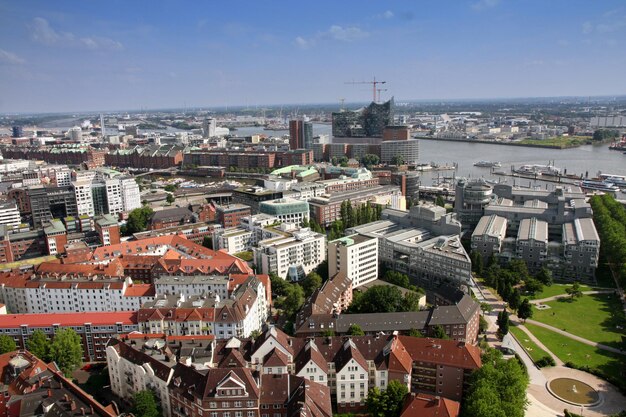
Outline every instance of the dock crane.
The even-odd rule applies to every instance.
[[[376,98],[377,86],[379,84],[386,84],[386,81],[377,81],[375,76],[374,76],[372,81],[357,81],[345,82],[345,84],[372,84],[373,90],[373,101],[376,102]]]

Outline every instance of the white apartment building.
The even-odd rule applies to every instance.
[[[333,276],[339,272],[345,274],[352,282],[353,288],[355,288],[372,281],[376,280],[378,276],[378,240],[379,239],[355,234],[332,241],[328,243],[328,254],[329,276]]]
[[[17,226],[21,223],[21,219],[19,211],[15,203],[5,203],[0,205],[0,225]]]
[[[264,274],[275,273],[280,277],[296,281],[302,279],[322,262],[326,259],[326,236],[312,231],[308,228],[302,228],[296,231],[285,233],[281,236],[267,239],[259,242],[257,247],[253,248],[256,267]]]
[[[107,346],[106,355],[110,380],[111,391],[120,398],[131,399],[136,392],[147,390],[153,392],[162,406],[163,415],[167,417],[171,415],[168,386],[174,373],[175,357],[171,357],[167,363],[161,363],[155,355],[163,356],[158,350],[165,346],[165,341],[157,339],[148,341],[153,344],[151,353],[147,353],[142,350],[135,350],[122,343]],[[129,350],[133,355],[124,356]],[[143,343],[142,338],[138,342]]]
[[[244,251],[252,250],[260,241],[276,237],[286,236],[290,233],[299,229],[298,225],[286,223],[275,225],[281,221],[276,217],[266,214],[260,214],[245,217],[240,219],[240,226],[226,229],[216,228],[213,234],[213,247],[217,250],[222,249],[226,250],[231,254],[235,254]]]
[[[169,275],[165,275],[155,279],[154,282],[156,295],[183,295],[186,297],[207,295],[213,293],[223,300],[228,298],[229,288],[229,276],[209,275],[177,276]]]
[[[344,352],[343,358],[345,358],[344,363],[336,363],[336,395],[338,406],[346,406],[347,403],[354,404],[359,404],[367,398],[369,379],[369,371],[367,362],[357,348],[352,340],[348,338],[342,348]]]
[[[27,314],[34,313],[38,314],[55,313],[86,312],[135,311],[144,303],[155,299],[152,291],[147,284],[133,285],[131,278],[119,279],[58,278],[60,279],[35,279],[29,280],[23,279],[7,280],[0,282],[0,302],[6,305],[8,310],[15,314]]]
[[[230,254],[234,254],[246,251],[255,245],[255,238],[254,240],[255,233],[240,227],[233,228],[216,230],[214,234],[214,249],[224,249]]]
[[[134,178],[130,177],[119,178],[120,183],[123,206],[123,211],[127,212],[137,208],[141,208],[141,197],[139,187]]]
[[[80,215],[87,215],[91,217],[95,215],[94,205],[91,185],[92,181],[87,178],[81,178],[76,181],[72,182],[72,184],[75,194],[77,206],[77,213],[80,217]]]

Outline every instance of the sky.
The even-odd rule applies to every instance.
[[[626,94],[626,3],[622,0],[490,0],[372,1],[364,0],[266,1],[114,1],[8,1],[0,0],[0,112],[69,112],[105,110],[245,106],[305,103],[364,102],[373,97],[370,84],[346,84],[350,81],[386,80],[381,99],[395,96],[396,100],[617,95]]]

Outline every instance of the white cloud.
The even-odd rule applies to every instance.
[[[0,63],[15,65],[19,65],[25,63],[25,60],[13,53],[2,49],[0,49]]]
[[[350,42],[368,37],[369,33],[364,31],[357,27],[345,27],[334,25],[328,30],[327,34],[333,38],[342,41],[346,42]]]
[[[375,15],[375,18],[382,19],[391,19],[395,16],[393,12],[389,10],[386,10],[385,12]]]
[[[311,41],[307,41],[307,40],[300,36],[299,36],[295,38],[295,42],[297,46],[303,49],[307,49],[308,48],[311,46]]]
[[[590,34],[592,31],[593,33],[593,26],[591,22],[584,22],[582,26],[582,30],[583,34]]]
[[[59,46],[80,47],[95,50],[99,49],[112,50],[118,50],[123,49],[123,45],[119,42],[109,38],[93,36],[79,38],[71,32],[61,32],[52,28],[47,20],[37,16],[29,27],[31,31],[31,38],[36,42],[51,46]]]
[[[472,4],[472,8],[476,10],[480,10],[494,7],[498,5],[500,1],[501,0],[480,0],[477,2]]]
[[[596,26],[596,30],[600,33],[608,33],[618,31],[626,28],[626,16],[622,16],[621,18],[612,21],[601,23]]]
[[[332,25],[327,31],[319,32],[314,36],[310,38],[299,36],[295,38],[294,43],[299,47],[303,49],[307,49],[316,45],[319,41],[324,39],[341,41],[342,42],[352,42],[369,37],[369,33],[355,26],[345,27],[337,25]]]

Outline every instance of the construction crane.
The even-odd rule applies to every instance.
[[[377,81],[375,76],[372,81],[357,81],[345,82],[345,84],[372,84],[373,88],[373,101],[376,102],[376,98],[377,86],[379,84],[386,84],[386,81]]]
[[[387,89],[378,89],[376,90],[378,93],[378,98],[377,102],[380,103],[381,101],[381,91],[385,91],[385,92],[389,90]]]
[[[340,110],[342,111],[344,110],[344,106],[345,98],[341,98],[339,99],[341,103],[341,105]]]

